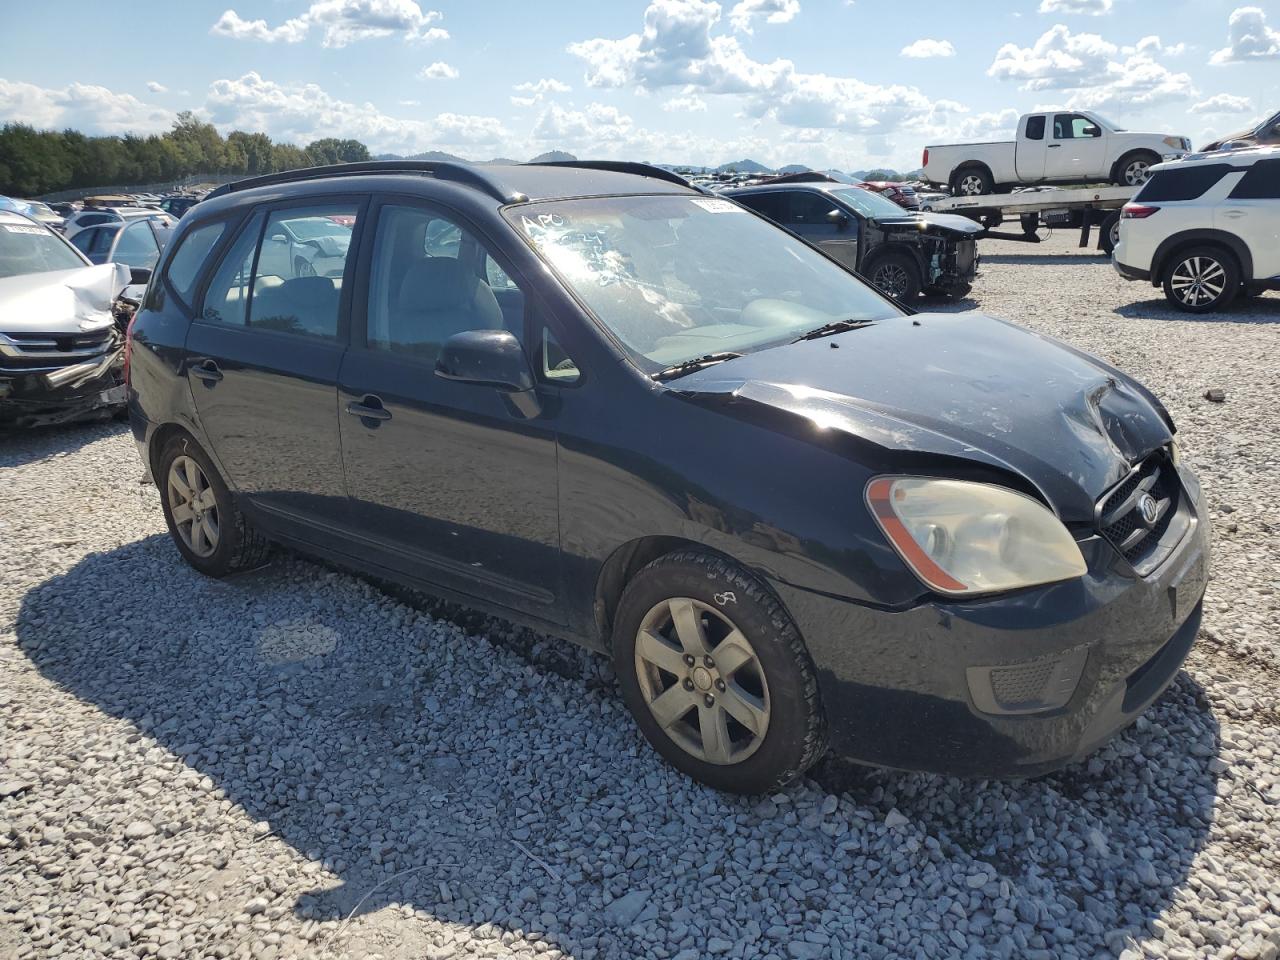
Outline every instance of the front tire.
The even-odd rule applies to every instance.
[[[625,700],[645,738],[672,765],[689,776],[718,790],[747,794],[770,792],[797,778],[822,756],[826,746],[825,723],[819,700],[815,668],[795,625],[778,600],[755,578],[725,559],[694,551],[682,551],[656,559],[636,574],[623,593],[613,629],[613,660]]]
[[[1163,288],[1168,301],[1183,312],[1204,313],[1225,309],[1239,293],[1241,288],[1240,268],[1234,256],[1221,248],[1213,246],[1197,246],[1184,249],[1171,257],[1164,269]]]
[[[1160,157],[1154,153],[1142,152],[1124,157],[1118,162],[1113,173],[1113,182],[1120,186],[1142,186],[1150,176],[1149,168],[1160,162]]]
[[[219,578],[261,565],[269,553],[269,542],[249,524],[208,456],[193,439],[187,436],[176,436],[165,445],[159,458],[156,474],[167,526],[177,548],[190,565],[208,576]]]
[[[918,299],[923,285],[918,266],[911,257],[901,253],[889,252],[875,260],[868,272],[868,278],[874,286],[887,296],[903,304],[910,305]]]

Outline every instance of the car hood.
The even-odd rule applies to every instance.
[[[120,293],[130,282],[130,268],[116,262],[102,265],[0,278],[0,332],[85,332],[99,329],[113,322],[110,308]]]
[[[906,227],[917,228],[922,221],[926,226],[926,232],[958,239],[975,236],[983,231],[983,227],[969,218],[952,214],[928,213],[905,213],[900,217],[878,217],[875,222],[882,227]]]
[[[884,450],[965,459],[1021,475],[1056,509],[1064,521],[1092,521],[1096,501],[1128,473],[1132,464],[1172,440],[1172,429],[1162,405],[1144,387],[1103,362],[1059,342],[983,315],[920,314],[886,321],[830,337],[785,345],[740,357],[667,383],[689,400],[718,406],[727,413],[751,417],[763,407],[774,411],[759,422],[776,424],[778,410],[808,422],[808,436],[822,444],[848,434]]]

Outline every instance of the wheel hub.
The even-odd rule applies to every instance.
[[[710,690],[715,682],[711,671],[704,667],[698,665],[692,672],[690,678],[697,689],[704,692]]]

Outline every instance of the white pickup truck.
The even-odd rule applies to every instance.
[[[1149,166],[1167,159],[1174,159],[1191,151],[1191,141],[1183,136],[1129,132],[1088,111],[1056,112],[1029,113],[1020,117],[1016,141],[926,146],[923,155],[924,181],[950,187],[954,196],[974,196],[1006,191],[1014,185],[1111,182],[1123,186],[1136,186],[1146,181]]]

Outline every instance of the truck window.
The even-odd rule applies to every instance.
[[[1150,202],[1169,202],[1194,200],[1201,196],[1235,168],[1227,164],[1213,164],[1204,166],[1156,171],[1135,196],[1133,201]]]
[[[1056,114],[1054,122],[1054,139],[1059,140],[1096,138],[1101,136],[1101,130],[1093,121],[1079,114]]]
[[[1025,135],[1027,139],[1038,141],[1043,140],[1046,126],[1046,118],[1042,115],[1028,117]]]

